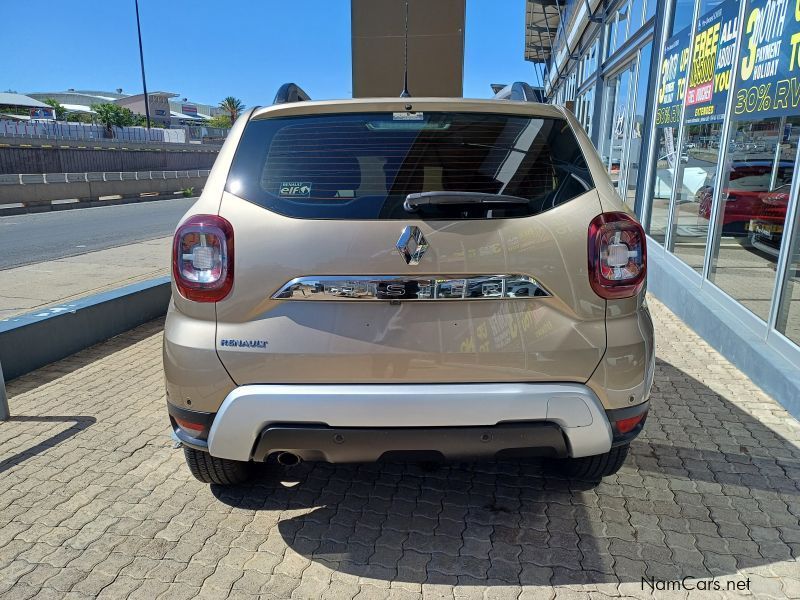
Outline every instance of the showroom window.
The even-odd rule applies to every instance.
[[[593,42],[590,44],[588,49],[582,59],[582,64],[581,83],[583,83],[590,77],[596,73],[598,65],[599,38],[595,38]]]
[[[674,203],[671,227],[673,252],[686,263],[700,273],[703,268],[709,229],[714,178],[718,167],[722,122],[706,124],[692,125],[685,126],[684,140],[677,164],[677,185],[674,191]]]
[[[674,16],[671,28],[670,29],[670,37],[676,35],[676,33],[688,28],[691,28],[692,24],[695,6],[695,0],[676,0],[675,3]]]
[[[642,26],[643,20],[643,0],[631,0],[629,21],[628,30],[628,38],[632,37],[635,32]]]
[[[630,19],[630,5],[627,1],[622,4],[613,12],[608,17],[606,28],[606,50],[605,54],[606,58],[612,55],[617,49],[623,45],[628,38],[628,27]]]
[[[646,0],[645,13],[644,20],[645,22],[652,18],[656,14],[657,4],[656,0]]]
[[[622,168],[625,142],[629,125],[628,112],[629,96],[633,65],[629,65],[621,73],[606,80],[603,113],[603,129],[600,152],[603,161],[616,188],[619,184],[621,166]]]
[[[672,180],[678,164],[677,143],[678,129],[677,125],[669,125],[659,126],[655,131],[656,138],[655,155],[654,181],[650,200],[651,204],[647,230],[650,236],[658,242],[664,244],[668,222],[670,201],[672,190]]]
[[[593,86],[578,97],[577,104],[577,116],[579,121],[589,136],[592,136],[592,123],[594,108],[595,87]]]
[[[577,70],[573,69],[572,73],[568,77],[566,87],[566,95],[565,100],[573,100],[575,99],[577,84]]]
[[[645,112],[648,88],[650,80],[649,76],[651,57],[652,43],[649,43],[640,50],[637,71],[637,81],[634,88],[635,96],[630,104],[633,110],[629,135],[627,157],[625,161],[626,168],[624,169],[625,181],[621,188],[627,191],[622,197],[629,206],[633,207],[635,203],[643,139]]]
[[[776,331],[795,344],[800,343],[800,228],[797,191],[798,146],[800,142],[800,95],[792,92],[800,88],[799,62],[792,52],[800,35],[800,14],[791,2],[768,23],[764,20],[772,14],[766,0],[725,0],[701,0],[697,9],[699,16],[694,23],[687,20],[694,4],[677,0],[672,31],[683,24],[683,29],[666,40],[658,80],[648,214],[647,231],[654,240],[668,243],[673,254],[731,299],[764,322],[766,338]],[[742,44],[735,44],[740,31]]]
[[[786,243],[785,251],[788,251],[788,262],[784,280],[782,293],[780,297],[775,327],[782,334],[800,347],[800,216],[796,213],[793,226],[788,222],[785,227],[780,236],[784,238],[783,231],[792,234]],[[797,153],[797,143],[793,150]]]
[[[702,15],[695,26],[690,65],[686,85],[682,141],[673,196],[671,242],[673,253],[699,273],[703,273],[715,193],[715,183],[723,149],[723,133],[731,76],[735,60],[737,22],[739,11],[738,0],[728,0],[723,4]]]
[[[643,205],[644,225],[647,232],[655,241],[664,244],[669,224],[670,204],[675,177],[680,163],[679,150],[680,121],[682,110],[692,32],[692,18],[695,5],[694,0],[675,0],[673,20],[665,30],[669,35],[664,43],[660,66],[654,74],[656,81],[655,108],[653,118],[653,151],[650,157],[650,174],[645,188]]]
[[[717,230],[709,278],[720,288],[764,320],[768,319],[776,276],[777,259],[784,237],[784,222],[786,218],[800,128],[800,117],[795,116],[751,121],[736,121],[733,126],[722,187],[721,223]]]

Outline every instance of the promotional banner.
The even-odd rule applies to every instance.
[[[736,72],[736,89],[733,112],[738,118],[755,119],[800,114],[800,0],[749,0],[745,12],[742,42]]]
[[[733,79],[738,21],[739,3],[735,0],[728,0],[699,18],[693,43],[693,49],[686,96],[686,122],[692,124],[721,121],[725,114],[727,98]]]
[[[685,93],[691,33],[691,28],[687,27],[670,38],[665,45],[663,60],[659,75],[659,83],[657,99],[656,120],[656,127],[677,126],[680,120],[680,115]]]
[[[47,107],[41,107],[39,108],[34,108],[30,109],[29,113],[31,119],[40,119],[55,120],[55,109]]]

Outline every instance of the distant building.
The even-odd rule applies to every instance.
[[[179,95],[168,92],[157,91],[148,93],[148,102],[151,122],[167,127],[172,126],[172,116],[170,110],[170,106],[169,99]],[[135,114],[142,115],[146,114],[144,93],[125,97],[115,100],[115,104],[128,108]]]
[[[57,101],[69,112],[73,113],[92,114],[91,105],[113,102],[120,98],[125,97],[121,92],[112,92],[92,91],[69,89],[69,90],[58,92],[32,92],[28,95],[32,98],[43,101],[51,98]]]
[[[29,96],[10,92],[0,92],[0,118],[8,118],[16,120],[45,119],[55,119],[53,108],[43,102]]]
[[[184,115],[190,117],[198,117],[203,120],[226,113],[216,105],[212,105],[194,102],[185,97],[180,100],[170,100],[170,111],[179,115]]]
[[[178,99],[178,94],[160,91],[148,92],[151,121],[167,127],[172,127],[195,124],[201,124],[208,119],[224,112],[216,106],[194,102],[186,98]],[[113,92],[97,90],[80,90],[72,89],[56,92],[31,92],[28,97],[41,101],[51,98],[56,100],[70,112],[90,114],[94,112],[91,105],[113,102],[129,109],[136,114],[145,116],[144,94],[126,94],[119,88]]]

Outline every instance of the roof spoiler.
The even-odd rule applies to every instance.
[[[273,101],[273,104],[279,104],[295,102],[307,101],[311,100],[310,96],[301,88],[296,83],[284,83],[278,90]]]
[[[504,99],[516,101],[533,102],[545,103],[544,93],[541,88],[535,88],[525,82],[518,81],[509,85],[501,86],[501,84],[492,84],[492,89],[495,94],[494,99]]]

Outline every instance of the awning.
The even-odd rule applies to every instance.
[[[526,4],[525,33],[525,60],[537,63],[546,63],[550,58],[551,52],[556,40],[561,17],[557,0],[527,0]]]
[[[76,104],[61,104],[68,112],[75,113],[79,113],[94,114],[95,112],[89,106]]]
[[[183,120],[203,121],[206,119],[203,117],[198,115],[194,116],[195,115],[189,115],[182,113],[174,111],[169,111],[172,118]]]

